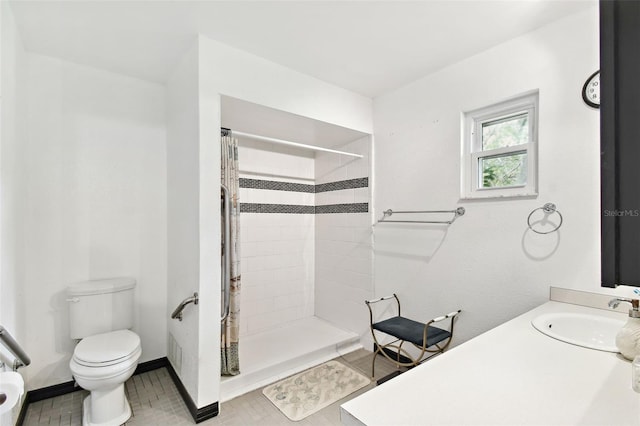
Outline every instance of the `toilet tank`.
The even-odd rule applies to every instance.
[[[70,337],[74,339],[81,339],[88,336],[123,329],[130,329],[133,325],[133,312],[134,290],[136,283],[135,279],[123,277],[82,282],[67,286],[67,300],[69,305]]]

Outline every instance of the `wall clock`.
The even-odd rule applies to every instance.
[[[600,104],[600,71],[598,70],[589,77],[586,81],[583,87],[582,92],[582,96],[585,103],[590,106],[594,108],[599,108]]]

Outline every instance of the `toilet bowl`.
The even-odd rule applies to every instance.
[[[69,365],[72,373],[79,386],[91,392],[86,398],[83,403],[83,425],[94,426],[120,425],[128,420],[131,415],[131,410],[124,391],[124,384],[132,375],[135,370],[141,355],[140,337],[129,330],[119,330],[112,332],[104,333],[88,337],[79,342],[75,349]]]

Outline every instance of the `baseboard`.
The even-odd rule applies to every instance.
[[[195,422],[198,423],[214,417],[219,414],[219,403],[217,402],[201,408],[198,408],[186,389],[170,362],[168,362],[166,367],[173,381],[190,413]]]
[[[24,422],[29,404],[35,402],[50,398],[67,394],[80,390],[79,386],[76,386],[74,381],[70,381],[63,383],[29,391],[26,394],[24,399],[17,419],[15,423],[16,426],[22,426]]]
[[[16,421],[16,426],[22,426],[25,419],[28,406],[31,403],[54,397],[60,396],[80,390],[82,389],[76,385],[74,381],[71,381],[42,388],[29,391],[26,393],[20,412]],[[161,368],[169,366],[170,364],[166,356],[158,359],[145,362],[138,364],[134,374],[135,375]]]
[[[22,405],[17,419],[16,420],[15,425],[18,426],[22,426],[26,417],[27,409],[29,404],[27,400],[27,399],[26,395]]]
[[[169,366],[170,364],[167,357],[164,357],[145,362],[138,364],[135,371],[133,375],[137,375],[143,373]]]
[[[196,424],[219,415],[219,406],[218,402],[209,405],[201,408],[197,408],[167,357],[161,358],[141,363],[137,367],[133,375],[135,375],[165,367],[177,388]],[[38,389],[27,392],[22,405],[16,422],[16,426],[22,426],[26,417],[27,410],[30,403],[39,401],[45,399],[63,395],[77,391],[82,388],[76,386],[74,381],[67,382]]]
[[[34,390],[28,391],[25,399],[30,403],[40,401],[46,399],[71,393],[81,389],[77,386],[76,386],[74,381],[70,381],[63,383],[42,388]]]

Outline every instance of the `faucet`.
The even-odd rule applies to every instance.
[[[618,298],[614,298],[609,301],[608,306],[611,308],[616,309],[621,302],[626,302],[631,303],[632,307],[629,311],[629,316],[635,318],[640,318],[640,299]]]

